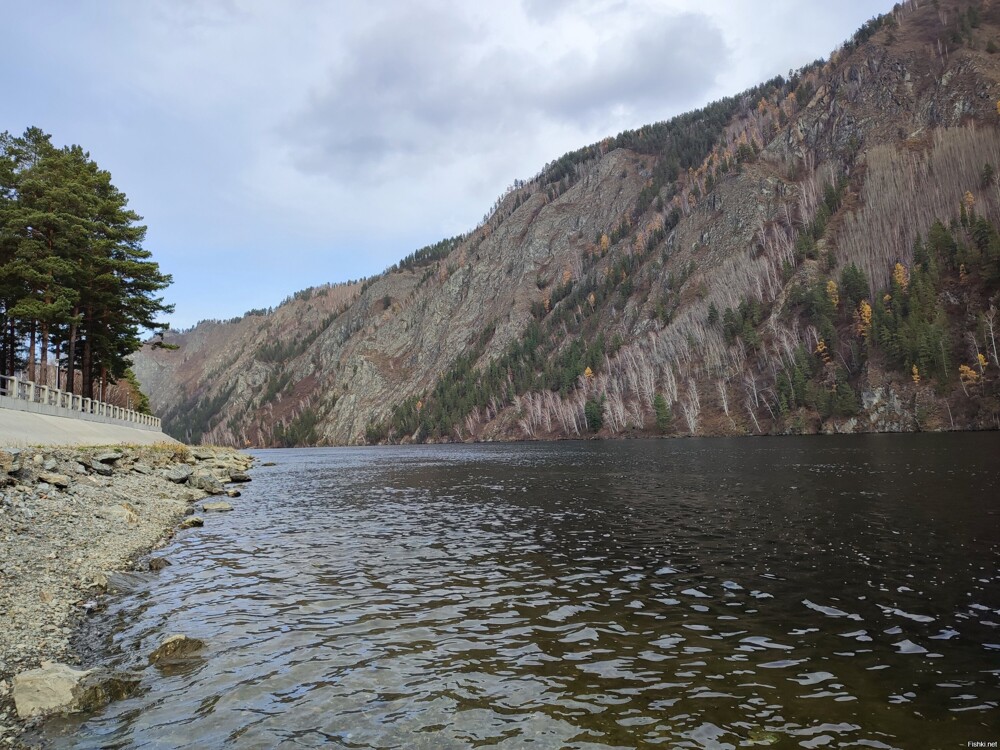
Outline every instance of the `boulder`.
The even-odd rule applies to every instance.
[[[234,489],[227,489],[225,494],[230,498],[236,498],[241,497],[241,491]]]
[[[180,524],[180,528],[185,529],[195,527],[200,527],[204,526],[204,521],[200,516],[193,515],[184,519]]]
[[[94,457],[94,460],[103,463],[111,463],[120,460],[123,456],[123,454],[117,451],[108,451],[99,454]]]
[[[251,481],[251,477],[244,472],[240,471],[236,471],[231,473],[230,474],[230,482],[237,483],[243,483]]]
[[[77,670],[64,664],[43,662],[41,667],[18,674],[13,679],[13,697],[18,715],[22,720],[54,714],[96,710],[113,700],[123,698],[133,691],[139,683],[139,676],[129,672],[114,671],[102,668],[87,670]]]
[[[153,664],[170,661],[182,660],[190,657],[203,648],[204,644],[200,639],[188,637],[182,634],[173,634],[165,638],[160,644],[149,656],[149,663]]]
[[[224,501],[215,501],[211,502],[207,502],[202,505],[203,512],[227,512],[233,510],[233,506]]]
[[[90,461],[90,467],[94,472],[103,476],[111,476],[113,472],[112,467],[106,463],[99,461],[95,458]]]
[[[191,467],[185,464],[179,464],[166,470],[163,474],[164,477],[170,481],[178,484],[183,483],[191,477],[192,473]]]
[[[69,488],[71,481],[69,477],[63,474],[44,471],[38,475],[39,481],[49,484],[62,489]]]
[[[191,449],[191,455],[196,459],[200,461],[211,460],[216,458],[216,454],[214,450],[203,447],[196,447]]]
[[[196,489],[199,489],[211,495],[224,494],[224,488],[221,482],[211,473],[198,471],[194,473],[188,480],[188,485]]]

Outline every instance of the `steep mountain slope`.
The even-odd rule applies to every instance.
[[[870,22],[826,62],[668,122],[642,128],[566,155],[501,198],[484,224],[466,236],[423,249],[380,276],[360,284],[309,289],[275,310],[224,323],[205,323],[170,338],[178,351],[144,350],[133,367],[168,429],[181,438],[242,445],[336,444],[392,440],[509,439],[655,431],[676,434],[729,434],[829,430],[885,430],[999,426],[993,308],[1000,285],[1000,192],[993,168],[999,164],[1000,8],[943,2],[898,6],[892,14]]]

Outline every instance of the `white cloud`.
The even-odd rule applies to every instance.
[[[608,135],[676,114],[826,55],[868,17],[889,6],[883,2],[816,3],[670,0],[526,0],[488,4],[446,0],[408,2],[227,0],[219,1],[21,3],[5,15],[7,35],[0,62],[9,73],[0,129],[20,130],[32,123],[52,132],[57,143],[80,142],[108,169],[150,226],[148,247],[177,281],[169,293],[183,325],[199,317],[228,317],[248,307],[274,303],[301,286],[375,272],[422,244],[471,227],[511,179],[532,176],[549,160]],[[210,280],[224,278],[234,293],[212,296]]]

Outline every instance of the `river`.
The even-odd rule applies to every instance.
[[[173,564],[159,573],[133,577],[130,589],[87,625],[96,656],[121,666],[144,666],[141,691],[93,716],[49,722],[43,739],[54,747],[243,748],[463,748],[804,747],[955,748],[1000,737],[1000,433],[545,443],[256,451],[260,464],[232,513],[206,515],[205,528],[182,532],[164,551]],[[143,657],[172,632],[206,640],[199,659],[169,668],[145,667]]]

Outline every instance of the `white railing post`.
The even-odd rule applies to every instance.
[[[111,404],[46,385],[40,385],[28,380],[21,380],[14,376],[0,376],[0,394],[11,398],[63,409],[80,414],[97,416],[159,430],[163,427],[160,418],[150,414],[141,413],[134,409]]]

